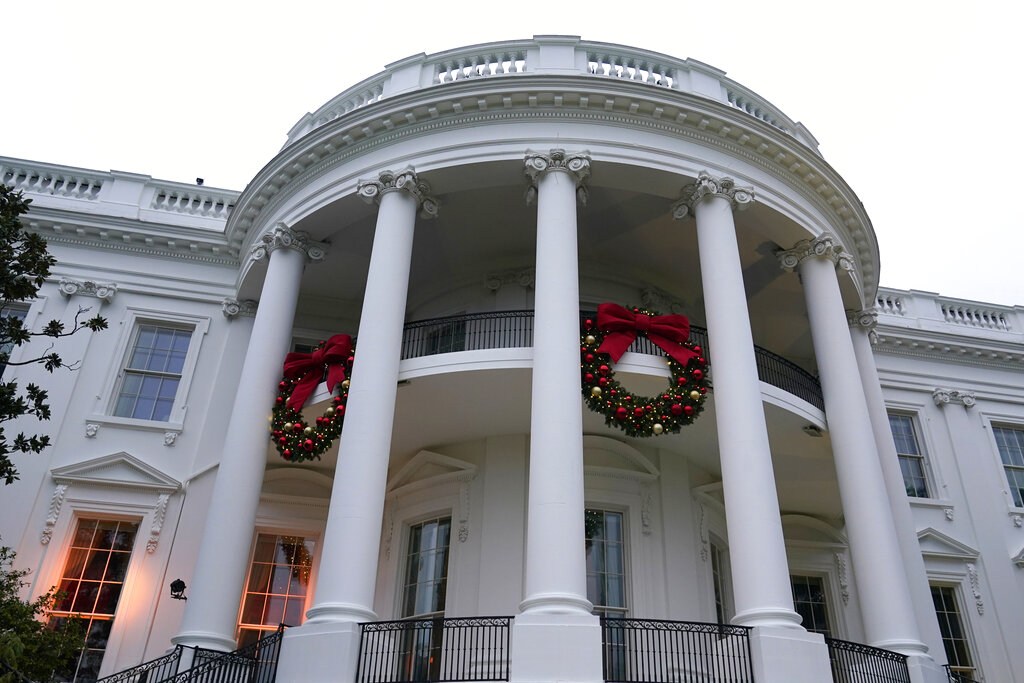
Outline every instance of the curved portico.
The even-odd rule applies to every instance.
[[[406,59],[298,122],[281,152],[260,172],[239,199],[228,225],[229,240],[240,247],[273,243],[278,233],[331,244],[322,264],[305,270],[293,245],[271,251],[268,269],[246,262],[239,276],[239,298],[260,298],[244,374],[259,384],[240,386],[195,575],[193,595],[177,642],[225,649],[231,645],[266,460],[265,413],[293,332],[288,320],[314,321],[360,337],[341,445],[319,467],[334,477],[314,595],[305,624],[289,632],[282,655],[282,669],[310,681],[333,673],[354,680],[361,623],[399,616],[379,613],[382,539],[389,474],[436,445],[402,397],[403,325],[415,319],[520,309],[533,311],[532,335],[520,354],[479,349],[475,371],[437,369],[421,375],[436,385],[497,396],[466,434],[487,423],[488,438],[520,435],[527,441],[522,584],[512,650],[514,680],[593,680],[601,655],[600,631],[587,596],[587,567],[581,544],[589,493],[585,485],[583,434],[605,429],[580,407],[578,312],[605,300],[635,303],[644,296],[707,327],[713,386],[708,413],[687,437],[664,437],[656,457],[708,465],[708,478],[721,478],[736,624],[755,627],[753,655],[759,680],[827,680],[829,664],[822,639],[803,630],[793,604],[781,510],[847,523],[865,633],[872,643],[926,659],[909,598],[871,587],[905,573],[866,406],[848,404],[861,383],[844,310],[870,308],[877,285],[877,249],[869,222],[853,192],[820,156],[807,130],[707,65],[562,37],[539,37],[522,45],[479,51],[477,62],[460,53]],[[802,399],[775,401],[767,410],[756,356],[765,350],[804,372],[821,372],[831,440],[806,444],[826,426],[823,413]],[[802,284],[779,270],[777,252],[828,232],[844,249],[850,268],[830,276],[815,263],[801,261]],[[814,501],[790,481],[805,451],[836,458],[834,472]],[[420,412],[454,424],[460,417],[431,404]],[[489,371],[513,379],[500,387],[479,384]],[[559,648],[581,653],[580,661],[556,661]],[[854,503],[875,490],[871,512]],[[417,229],[418,210],[436,219]],[[692,216],[695,228],[674,221]],[[226,570],[212,570],[215,555]],[[836,350],[842,336],[850,352]]]

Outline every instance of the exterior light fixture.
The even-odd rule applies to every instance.
[[[815,425],[808,425],[803,428],[803,432],[809,436],[816,438],[821,438],[824,434],[823,430],[819,427]]]
[[[171,582],[170,587],[171,598],[178,600],[187,600],[187,597],[183,595],[187,587],[184,581],[179,578]]]

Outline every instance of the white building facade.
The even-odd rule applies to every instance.
[[[34,200],[25,223],[46,237],[58,262],[53,278],[23,312],[28,323],[73,316],[83,307],[109,318],[110,330],[62,339],[61,356],[82,361],[79,371],[50,377],[31,367],[8,369],[4,376],[50,387],[52,446],[39,456],[18,458],[21,480],[2,490],[0,536],[33,572],[32,595],[57,585],[67,592],[56,616],[85,614],[91,628],[76,680],[94,680],[176,651],[235,650],[286,623],[276,674],[284,681],[953,680],[1014,681],[1024,665],[1024,465],[1024,310],[879,288],[879,256],[872,225],[855,193],[820,155],[812,134],[760,97],[704,63],[566,36],[542,36],[406,58],[336,97],[292,127],[285,145],[241,193],[0,157],[0,180]],[[641,342],[596,376],[581,371],[602,303],[686,316],[708,377],[707,393],[675,382],[661,349]],[[333,390],[321,382],[304,405],[302,423],[272,420],[286,357],[341,333],[357,339],[331,362],[346,373]],[[636,407],[608,420],[586,407],[583,395]],[[903,670],[907,680],[866,673],[876,660]],[[182,578],[188,601],[171,599],[168,583]],[[673,434],[676,412],[698,416]]]

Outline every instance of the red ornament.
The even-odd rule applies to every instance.
[[[687,384],[688,380],[685,376],[679,376],[677,380],[677,385],[681,386]]]
[[[634,416],[639,418],[643,416],[644,412],[644,408],[640,407],[636,407],[633,411]]]
[[[609,366],[605,365],[601,365],[598,369],[600,373],[601,374],[607,376],[610,372],[611,370]]]
[[[276,404],[279,405],[283,404],[284,402],[284,398],[280,396],[279,395],[276,399]]]
[[[311,439],[307,439],[302,443],[302,447],[307,451],[312,451],[314,446],[314,444],[312,440]]]
[[[589,364],[593,362],[595,358],[593,354],[589,353],[584,356],[584,358],[585,362]]]
[[[691,405],[687,405],[683,408],[684,412],[688,417],[693,415],[694,411],[694,409]]]
[[[588,330],[592,329],[593,325],[594,324],[592,319],[586,319],[584,323],[585,328]]]
[[[695,369],[692,374],[693,374],[694,379],[699,380],[703,378],[703,371],[699,369]]]
[[[587,384],[591,384],[595,381],[595,376],[591,373],[586,373],[584,376],[584,380]]]
[[[289,449],[285,449],[282,453],[283,458],[286,460],[291,460],[292,456],[292,454],[290,450]]]
[[[625,396],[623,400],[626,401],[632,401],[632,396],[627,396],[629,395]]]
[[[698,354],[701,354],[702,352],[703,351],[701,346],[694,346],[692,350]]]
[[[700,365],[706,365],[706,359],[702,357],[697,357],[696,362]]]
[[[652,405],[648,405],[644,406],[644,411],[648,413],[649,413],[653,412],[654,408]]]
[[[608,385],[609,381],[608,378],[604,377],[600,377],[598,381],[598,384],[603,387]]]
[[[628,415],[628,410],[624,407],[621,406],[616,409],[615,415],[617,419],[621,420],[625,420]]]
[[[615,389],[611,389],[609,393],[613,396],[616,396],[618,393],[619,392]]]
[[[287,438],[283,436],[282,436],[278,439],[278,443],[283,446],[287,443]]]
[[[679,404],[674,404],[670,407],[670,411],[673,415],[678,416],[683,413],[683,406]]]

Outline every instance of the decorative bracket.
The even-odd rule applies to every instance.
[[[63,277],[58,282],[59,292],[64,296],[69,298],[76,295],[95,297],[108,304],[118,291],[118,285],[114,283],[100,283],[88,280],[79,280]]]

